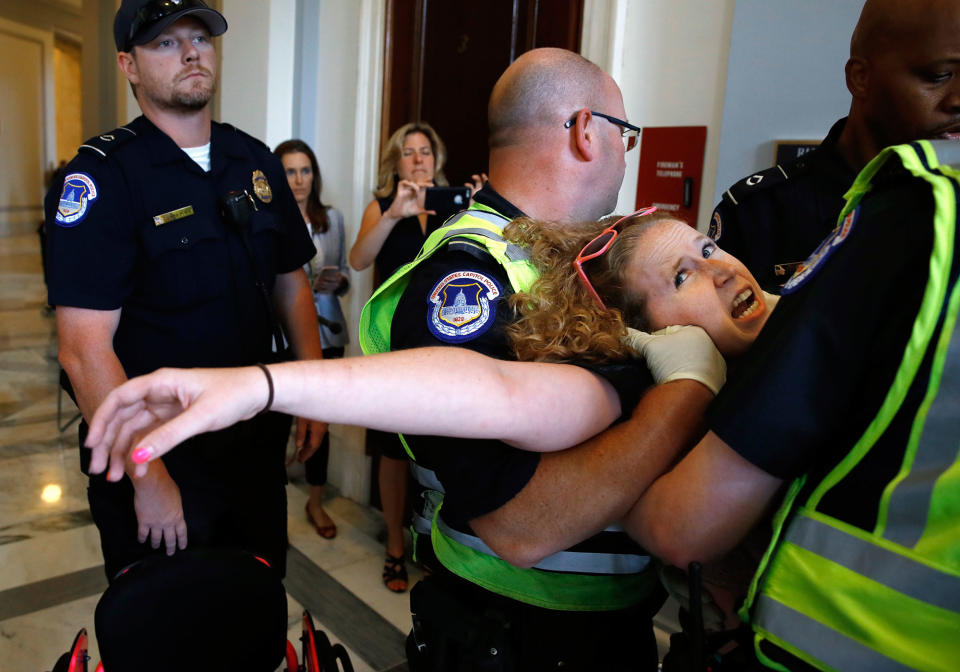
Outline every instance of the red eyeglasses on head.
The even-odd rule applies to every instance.
[[[606,228],[584,246],[575,259],[574,263],[580,278],[590,293],[597,301],[602,308],[606,309],[605,305],[583,269],[582,263],[598,258],[607,252],[618,235],[621,224],[629,219],[650,214],[658,210],[654,205],[636,211],[619,219],[610,226]]]

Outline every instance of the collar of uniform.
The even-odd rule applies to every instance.
[[[155,165],[178,162],[183,162],[191,170],[195,168],[198,172],[202,172],[201,168],[165,133],[155,125],[146,117],[142,115],[128,125],[146,145],[143,155],[149,157],[150,162]]]
[[[219,174],[227,165],[231,159],[244,159],[249,153],[240,133],[232,125],[213,122],[211,133],[211,168],[210,173],[214,175]]]
[[[473,197],[475,202],[480,203],[493,209],[503,216],[512,220],[526,215],[520,209],[506,199],[495,190],[488,181]]]
[[[823,164],[824,172],[839,183],[846,185],[851,185],[858,174],[846,162],[837,149],[837,143],[848,119],[844,117],[836,122],[831,128],[827,135],[821,143],[817,151],[813,153],[815,158]]]
[[[191,170],[195,169],[202,172],[201,168],[166,134],[157,127],[147,118],[142,115],[128,125],[147,145],[145,156],[149,156],[154,165],[182,161]],[[245,149],[239,134],[230,126],[212,122],[211,127],[211,174],[215,174],[225,167],[229,159],[245,157]]]

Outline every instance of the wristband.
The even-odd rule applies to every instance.
[[[256,363],[256,366],[260,368],[266,377],[268,388],[268,398],[265,407],[257,414],[260,415],[266,413],[270,410],[274,399],[274,385],[272,377],[267,367],[261,363]]]

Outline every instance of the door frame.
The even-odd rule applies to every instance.
[[[43,95],[43,170],[46,171],[56,166],[57,157],[56,138],[56,109],[55,82],[53,57],[54,51],[54,32],[46,31],[0,17],[0,32],[22,39],[39,43],[42,49]],[[43,180],[43,173],[38,178]]]

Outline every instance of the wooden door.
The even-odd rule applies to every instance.
[[[432,124],[448,148],[446,174],[452,184],[464,183],[472,173],[487,170],[487,103],[493,84],[511,62],[522,53],[536,47],[554,46],[579,51],[584,0],[487,0],[483,2],[440,0],[387,0],[386,56],[381,137],[384,144],[395,129],[411,120],[422,120]]]

